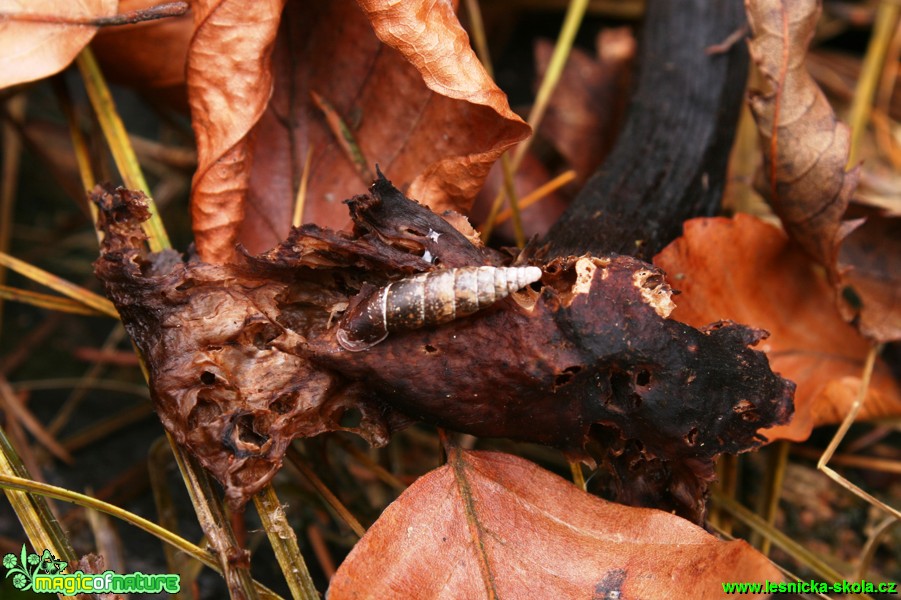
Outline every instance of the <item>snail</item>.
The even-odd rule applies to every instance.
[[[367,349],[384,340],[390,332],[446,323],[460,317],[468,316],[491,305],[541,278],[542,270],[535,266],[513,267],[481,266],[453,268],[419,274],[393,282],[376,290],[347,313],[339,322],[336,335],[338,343],[347,351],[359,351]]]

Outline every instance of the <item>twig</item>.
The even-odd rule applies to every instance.
[[[0,12],[0,21],[14,21],[36,23],[99,27],[119,26],[133,24],[166,18],[181,16],[187,13],[189,6],[187,2],[172,2],[126,12],[110,16],[89,17],[66,16],[49,14]]]

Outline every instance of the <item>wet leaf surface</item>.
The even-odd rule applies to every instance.
[[[399,415],[478,435],[533,441],[559,447],[572,456],[591,460],[586,443],[607,471],[613,496],[624,502],[666,508],[698,521],[716,455],[749,450],[762,442],[758,428],[786,422],[791,413],[793,385],[771,373],[764,354],[750,348],[764,334],[734,323],[717,323],[699,330],[666,318],[672,307],[669,288],[656,268],[631,257],[564,257],[542,265],[542,281],[473,314],[436,327],[392,330],[390,316],[388,338],[363,352],[347,352],[336,335],[368,306],[373,290],[406,275],[456,267],[502,264],[502,254],[471,244],[467,236],[427,208],[409,200],[382,177],[366,195],[348,201],[356,231],[351,235],[310,225],[294,230],[288,241],[268,252],[227,266],[180,260],[172,253],[142,256],[138,223],[145,215],[138,196],[127,192],[97,192],[109,237],[96,270],[148,361],[156,403],[165,425],[218,476],[232,502],[239,505],[275,473],[289,439],[337,429],[343,412],[355,406],[364,414],[358,433],[375,443],[384,443],[390,430],[405,420]],[[438,303],[436,310],[465,313],[455,287],[401,299],[412,312],[424,311],[420,302]]]
[[[770,439],[806,440],[815,426],[841,422],[859,392],[859,376],[871,344],[838,314],[833,301],[831,286],[806,255],[777,228],[748,215],[738,215],[734,218],[695,219],[684,224],[685,233],[654,258],[655,264],[664,269],[675,287],[681,291],[672,317],[696,327],[720,318],[753,324],[771,334],[759,347],[767,353],[773,371],[797,384],[794,416],[790,424],[762,432]],[[881,363],[875,372],[860,419],[901,415],[901,390],[886,366]]]
[[[389,507],[344,561],[330,583],[330,599],[407,597],[428,598],[671,598],[677,589],[690,589],[693,598],[721,598],[723,581],[779,581],[782,574],[765,558],[742,541],[724,542],[682,519],[660,511],[626,507],[606,502],[579,490],[570,483],[523,459],[505,454],[451,449],[446,465],[420,478]]]
[[[61,71],[71,63],[75,57],[90,41],[98,28],[78,22],[116,14],[117,2],[113,0],[81,0],[75,1],[43,0],[30,0],[26,2],[3,0],[0,4],[0,77],[0,88],[40,79]]]

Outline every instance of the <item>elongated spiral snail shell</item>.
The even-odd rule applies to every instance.
[[[365,350],[385,339],[389,332],[445,323],[460,317],[467,316],[487,307],[541,278],[542,272],[539,267],[502,267],[482,266],[455,268],[420,274],[394,282],[377,290],[342,318],[336,334],[339,344],[348,351]]]

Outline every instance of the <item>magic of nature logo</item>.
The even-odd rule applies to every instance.
[[[13,586],[19,590],[40,593],[53,593],[71,595],[83,593],[176,593],[180,591],[180,576],[175,574],[145,574],[138,572],[126,574],[119,574],[109,570],[99,574],[85,573],[80,570],[70,573],[64,573],[68,563],[57,559],[48,549],[44,549],[42,554],[28,553],[24,543],[20,555],[9,553],[3,556],[2,564],[7,570],[6,578],[12,577]]]

